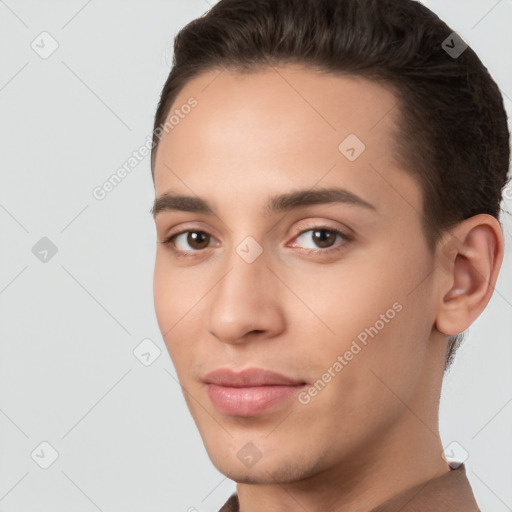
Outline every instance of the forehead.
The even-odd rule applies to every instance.
[[[384,184],[395,179],[407,182],[407,177],[395,161],[394,150],[397,134],[398,100],[391,90],[373,81],[350,75],[334,75],[294,65],[284,65],[245,73],[228,70],[210,70],[189,81],[177,97],[168,116],[175,116],[172,129],[162,137],[155,160],[155,184],[158,195],[171,189],[189,193],[216,192],[226,194],[228,182],[231,195],[236,192],[253,194],[266,188],[297,188],[297,184],[308,186],[334,184],[350,186],[354,192],[367,197],[382,194]],[[408,183],[408,195],[419,196],[416,184]],[[197,102],[193,109],[183,108],[192,98]]]

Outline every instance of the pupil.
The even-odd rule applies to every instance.
[[[318,243],[321,247],[327,247],[331,244],[328,243],[331,241],[332,237],[332,233],[331,233],[327,230],[318,230],[313,232],[313,233],[315,237],[320,239]],[[319,233],[328,234],[325,236],[318,236]]]
[[[205,234],[201,232],[190,232],[188,236],[188,242],[193,248],[194,244],[201,244],[201,240],[203,243],[206,238]]]

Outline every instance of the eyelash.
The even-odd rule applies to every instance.
[[[319,225],[309,227],[298,233],[295,238],[298,238],[305,233],[312,231],[326,231],[342,238],[343,242],[339,245],[334,247],[330,247],[326,249],[306,249],[302,251],[308,254],[330,254],[342,250],[348,242],[352,241],[352,237],[337,229],[326,226]],[[197,253],[204,252],[207,248],[201,250],[191,251],[182,251],[175,248],[174,239],[183,234],[188,233],[200,233],[210,235],[206,231],[198,229],[187,229],[171,235],[161,241],[162,244],[169,247],[174,252],[176,256],[181,258],[185,257],[186,258],[195,257],[197,254],[189,254],[189,252]]]

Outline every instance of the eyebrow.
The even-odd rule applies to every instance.
[[[337,187],[329,188],[310,190],[299,190],[271,197],[264,208],[263,214],[267,216],[272,214],[276,214],[312,205],[334,203],[339,203],[352,205],[375,211],[376,207],[348,190]],[[215,215],[214,209],[207,201],[199,197],[175,194],[176,193],[168,192],[155,199],[151,212],[155,218],[159,213],[171,211],[179,211],[201,213],[211,215]]]

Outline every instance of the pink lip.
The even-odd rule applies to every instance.
[[[207,374],[204,379],[210,399],[218,410],[226,414],[237,416],[254,416],[260,414],[296,393],[306,384],[302,381],[296,380],[271,371],[257,368],[251,368],[238,372],[225,368],[221,368]]]
[[[293,386],[305,384],[305,382],[300,380],[294,379],[272,371],[258,368],[250,368],[237,372],[228,368],[220,368],[209,373],[204,377],[204,381],[208,384],[214,384],[229,387],[244,387],[267,386],[277,385],[288,386]]]

